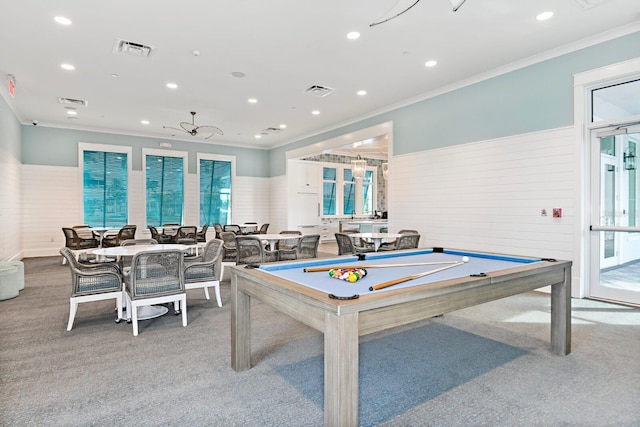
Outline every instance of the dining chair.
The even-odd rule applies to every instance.
[[[172,302],[176,311],[181,310],[183,327],[187,327],[186,295],[184,277],[184,260],[182,250],[167,250],[165,251],[142,251],[133,256],[131,263],[131,269],[129,273],[124,275],[127,317],[127,322],[133,324],[133,335],[138,336],[138,307]]]
[[[409,229],[403,229],[398,232],[400,234],[409,234],[418,235],[417,241],[414,239],[406,239],[401,245],[403,249],[407,249],[412,247],[409,246],[415,244],[414,248],[418,247],[419,238],[419,234],[417,230]],[[379,251],[383,251],[398,250],[399,246],[398,240],[397,238],[392,241],[382,243],[379,248]]]
[[[156,227],[152,226],[148,226],[149,229],[151,234],[152,239],[156,240],[158,243],[162,244],[171,243],[173,236],[162,233],[159,232]]]
[[[318,258],[318,250],[320,239],[320,234],[314,234],[312,235],[305,235],[301,237],[298,245],[296,249],[296,259],[314,258]]]
[[[249,264],[260,264],[264,262],[273,262],[278,261],[278,251],[271,251],[264,249],[261,239],[257,237],[248,235],[246,236],[236,236],[236,250],[237,252],[236,265]]]
[[[116,304],[117,314],[116,323],[121,321],[123,313],[123,288],[121,271],[117,265],[113,263],[100,263],[89,265],[79,263],[72,252],[69,248],[64,247],[60,249],[60,254],[66,259],[71,271],[72,283],[72,287],[70,299],[70,305],[69,318],[67,326],[67,332],[72,329],[79,302],[80,303],[111,299],[116,299]]]
[[[84,238],[95,238],[99,240],[99,235],[98,235],[92,231],[91,226],[85,224],[81,225],[75,225],[71,227],[78,233],[79,237]]]
[[[121,246],[147,245],[156,245],[159,243],[154,239],[128,239],[121,242]],[[123,272],[129,270],[131,263],[129,257],[118,257],[118,262],[120,267]]]
[[[223,226],[223,231],[228,232],[233,232],[237,235],[242,235],[242,230],[240,226],[236,224],[227,224]]]
[[[198,230],[196,235],[197,237],[197,242],[205,243],[206,241],[207,235],[206,235],[209,225],[207,224],[205,224],[199,232]]]
[[[314,235],[306,235],[299,237],[297,245],[292,249],[278,249],[279,260],[290,260],[310,258],[318,258],[318,249],[320,238],[319,233]]]
[[[355,246],[352,239],[348,234],[344,233],[335,233],[335,237],[338,245],[338,255],[349,254],[353,254],[373,252],[374,250],[373,248],[365,247],[359,247]]]
[[[214,229],[216,234],[214,238],[221,239],[221,235],[220,234],[224,231],[220,223],[214,223],[213,226]]]
[[[82,238],[75,229],[71,227],[62,227],[62,230],[65,237],[65,247],[70,250],[76,260],[80,258],[81,254],[85,254],[91,249],[99,247],[99,241],[92,233]],[[66,259],[64,256],[62,264],[66,264]]]
[[[201,255],[194,261],[185,262],[184,273],[185,289],[189,289],[204,288],[206,300],[210,299],[208,288],[213,286],[218,307],[222,307],[220,292],[220,281],[223,275],[222,252],[223,254],[223,241],[218,239],[211,239],[206,245]]]
[[[404,234],[396,240],[396,250],[409,249],[418,248],[420,238],[420,234],[409,233],[411,234]]]
[[[223,262],[235,262],[237,258],[236,235],[234,232],[228,231],[222,231],[220,236],[223,241]]]
[[[125,225],[119,230],[117,234],[113,235],[104,235],[102,242],[102,247],[113,247],[120,246],[122,241],[135,238],[137,227],[136,225]]]
[[[293,260],[297,259],[296,247],[298,247],[302,234],[299,230],[285,230],[280,232],[280,234],[290,234],[295,237],[288,239],[279,240],[276,244],[279,260]]]
[[[265,223],[261,225],[260,228],[255,231],[247,233],[248,234],[266,234],[268,233],[269,223]]]

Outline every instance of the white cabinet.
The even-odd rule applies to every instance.
[[[290,180],[294,179],[296,191],[299,193],[319,193],[320,189],[321,166],[318,162],[296,161],[290,161],[289,164],[290,169],[288,175]]]
[[[321,241],[335,241],[335,233],[340,232],[340,220],[336,219],[328,219],[326,218],[321,221],[320,229]]]

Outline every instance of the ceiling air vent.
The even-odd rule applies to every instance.
[[[270,128],[263,129],[261,132],[261,134],[274,134],[282,132],[283,129],[274,127],[268,127]]]
[[[313,85],[311,86],[305,90],[306,93],[312,95],[319,97],[323,97],[333,92],[335,90],[334,89],[327,87],[319,85]]]
[[[148,57],[153,49],[153,47],[133,42],[122,40],[116,40],[116,42],[113,49],[114,53],[123,53],[135,56],[144,57]]]
[[[589,9],[609,1],[610,0],[575,0],[575,1],[581,8],[585,9]]]
[[[86,107],[88,104],[88,102],[84,100],[81,100],[69,98],[58,97],[58,103],[61,104],[66,105],[79,106]]]

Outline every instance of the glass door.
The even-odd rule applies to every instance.
[[[639,177],[636,160],[637,150],[640,146],[640,126],[630,126],[593,132],[591,153],[592,163],[592,185],[593,193],[591,208],[591,260],[589,297],[640,304],[640,212],[638,208],[640,197]]]

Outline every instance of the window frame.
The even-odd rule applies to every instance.
[[[112,153],[119,153],[127,155],[127,218],[129,222],[132,216],[132,193],[131,189],[132,179],[132,156],[133,150],[131,146],[126,146],[90,143],[84,142],[78,142],[78,164],[79,178],[78,182],[80,199],[79,203],[80,207],[81,219],[82,224],[86,224],[84,216],[84,151],[90,151]]]
[[[326,215],[322,212],[322,217],[330,218],[335,217],[355,216],[370,215],[368,214],[363,214],[362,208],[363,200],[363,191],[364,185],[363,180],[354,179],[354,181],[345,181],[344,176],[344,170],[352,170],[351,164],[343,163],[318,162],[321,166],[321,174],[324,167],[336,169],[336,195],[336,215]],[[345,185],[350,182],[354,182],[355,190],[355,213],[345,213],[344,196]],[[372,177],[371,187],[372,195],[372,216],[376,209],[377,201],[378,182],[377,179],[377,166],[373,166],[367,165],[366,172],[372,171]],[[321,191],[320,195],[322,202],[324,199],[324,186],[320,185]],[[322,184],[325,182],[323,174],[320,179]]]
[[[196,171],[197,193],[196,197],[197,215],[197,221],[200,222],[200,161],[203,160],[222,161],[231,163],[231,202],[230,207],[231,211],[230,218],[230,223],[233,223],[233,218],[235,210],[236,199],[235,195],[236,181],[236,156],[197,152],[196,155]]]
[[[183,198],[181,218],[184,223],[186,218],[185,218],[187,206],[187,200],[186,196],[187,190],[188,160],[188,152],[184,151],[170,150],[143,148],[142,151],[142,198],[145,226],[145,228],[148,228],[149,224],[147,224],[147,205],[146,201],[147,195],[147,189],[146,185],[147,181],[146,163],[146,159],[149,155],[154,156],[167,157],[182,158],[183,162],[183,192],[182,196]]]

